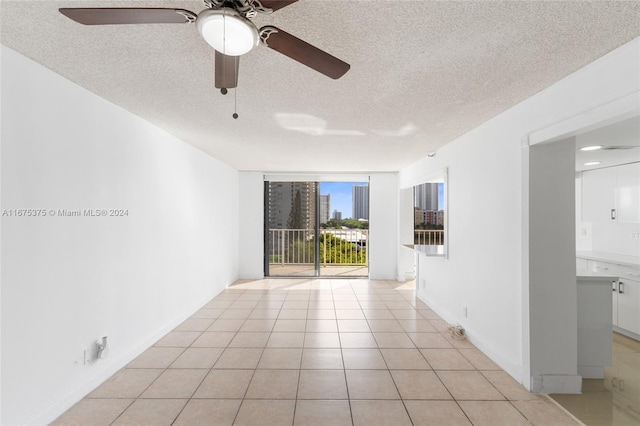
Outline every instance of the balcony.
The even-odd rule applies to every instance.
[[[368,249],[369,231],[365,229],[321,229],[319,240],[319,256],[320,276],[359,277],[368,276]],[[269,276],[315,276],[315,231],[311,229],[270,229],[268,237],[269,263]],[[444,230],[414,230],[414,245],[440,246],[444,244]]]

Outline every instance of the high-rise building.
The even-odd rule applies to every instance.
[[[330,194],[322,195],[321,193],[320,198],[319,213],[320,219],[320,223],[327,223],[330,218]]]
[[[315,196],[317,187],[317,183],[311,182],[270,182],[268,198],[269,224],[269,229],[314,229]]]
[[[335,220],[342,220],[342,213],[336,210],[333,211],[333,217],[331,217]]]
[[[425,184],[418,185],[414,187],[415,193],[415,207],[424,210],[438,211],[438,183],[423,183]]]
[[[352,188],[352,219],[369,219],[369,184],[354,184]]]

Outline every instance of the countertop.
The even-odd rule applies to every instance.
[[[403,246],[413,250],[417,252],[426,256],[432,256],[443,257],[445,256],[444,249],[444,245],[423,245],[403,244]]]
[[[578,282],[583,281],[583,282],[587,281],[592,282],[596,281],[601,281],[606,283],[610,286],[610,282],[614,280],[618,280],[619,277],[608,274],[604,274],[587,270],[576,270],[576,277]]]
[[[585,251],[580,251],[576,252],[576,258],[612,263],[619,265],[635,267],[640,267],[640,257],[601,252]]]

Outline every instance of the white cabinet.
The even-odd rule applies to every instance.
[[[615,210],[615,198],[616,172],[615,168],[605,168],[588,171],[582,173],[582,220],[586,222],[611,222],[612,210]]]
[[[616,198],[617,220],[621,223],[640,223],[640,163],[633,163],[616,167],[617,171]]]
[[[617,326],[621,328],[636,334],[640,334],[640,281],[631,280],[622,278],[617,283],[618,290],[617,295]]]
[[[640,223],[640,163],[633,163],[625,165],[586,171],[582,173],[582,220],[586,222],[610,222],[615,221],[619,223]]]

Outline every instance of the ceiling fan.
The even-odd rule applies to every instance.
[[[239,56],[248,53],[260,43],[329,77],[337,79],[344,75],[350,68],[349,64],[274,26],[264,26],[258,30],[254,23],[250,20],[259,13],[269,14],[296,2],[298,0],[203,0],[207,8],[197,14],[188,10],[175,8],[59,8],[62,14],[79,23],[89,25],[195,23],[199,32],[206,42],[215,49],[215,87],[220,89],[226,95],[227,89],[237,87],[239,63]]]

